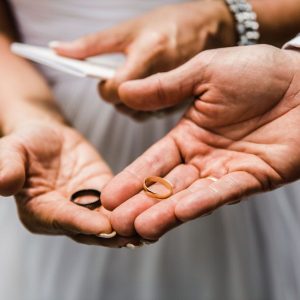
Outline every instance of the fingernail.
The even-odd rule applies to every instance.
[[[57,41],[52,41],[48,43],[48,46],[51,48],[56,48],[60,46],[61,44],[61,42]]]
[[[133,244],[129,243],[126,245],[126,248],[131,249],[132,249],[132,250],[136,248],[137,247]]]
[[[106,234],[108,233],[102,233],[98,235],[98,237],[106,239],[110,239],[116,236],[117,233],[114,231],[111,233]]]
[[[143,247],[145,245],[142,243],[137,244],[139,245],[135,245],[131,243],[128,243],[126,246],[126,248],[133,250],[139,248]]]
[[[157,242],[158,241],[153,241],[142,239],[139,241],[144,245],[151,245]]]

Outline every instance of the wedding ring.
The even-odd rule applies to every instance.
[[[152,176],[145,178],[143,186],[145,193],[150,197],[158,199],[166,199],[170,197],[173,193],[173,187],[171,183],[167,180],[163,178],[155,176]],[[150,189],[150,186],[155,183],[159,183],[163,185],[167,190],[168,191],[164,194],[160,194],[155,192]]]
[[[72,194],[70,201],[79,206],[80,206],[93,210],[101,206],[102,205],[101,200],[101,192],[97,190],[91,189],[83,189],[85,190],[80,190]],[[91,200],[87,202],[78,202],[79,198],[83,198],[86,197],[94,198],[94,200]]]

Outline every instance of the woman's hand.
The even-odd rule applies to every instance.
[[[170,70],[180,65],[204,49],[229,46],[234,45],[236,39],[233,19],[223,0],[204,0],[166,6],[151,12],[143,16],[119,25],[111,29],[87,36],[69,43],[58,42],[52,44],[57,53],[66,56],[81,59],[105,53],[122,52],[127,56],[125,64],[119,69],[114,79],[100,84],[100,89],[104,98],[113,103],[119,102],[118,89],[121,83],[128,80],[142,78],[158,72]]]
[[[110,213],[102,207],[93,211],[76,205],[70,201],[70,196],[77,190],[91,188],[101,191],[105,184],[113,177],[109,168],[89,143],[78,133],[74,130],[57,122],[48,122],[36,121],[31,123],[27,122],[0,140],[0,195],[15,195],[20,218],[24,225],[33,233],[57,235],[66,235],[81,243],[102,245],[113,247],[120,247],[130,243],[136,244],[137,240],[118,237],[111,239],[104,239],[104,237],[114,236],[110,220]]]
[[[125,89],[132,100],[139,99],[141,104],[145,99],[152,99],[150,109],[169,106],[173,101],[177,102],[193,94],[197,99],[177,126],[165,137],[153,146],[109,183],[103,190],[103,202],[105,207],[113,211],[111,219],[113,227],[122,235],[129,236],[137,232],[143,237],[149,239],[156,239],[172,228],[182,223],[209,213],[223,205],[240,201],[242,197],[258,192],[268,191],[300,178],[300,71],[300,53],[263,46],[253,46],[219,50],[203,53],[184,66],[176,70],[140,81],[128,83]],[[147,197],[142,188],[144,178],[150,176],[161,176],[169,180],[174,185],[174,195],[162,201]]]

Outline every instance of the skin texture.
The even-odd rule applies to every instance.
[[[6,196],[15,195],[20,219],[26,228],[33,233],[56,235],[67,235],[76,241],[113,247],[124,246],[128,243],[138,243],[133,239],[126,239],[119,237],[109,240],[96,237],[102,233],[111,233],[113,230],[110,223],[110,213],[102,207],[93,211],[76,205],[70,202],[70,196],[78,190],[91,188],[99,190],[112,178],[112,173],[96,151],[83,137],[74,130],[62,124],[36,122],[28,123],[0,140],[0,194]]]
[[[131,240],[118,237],[110,241],[96,238],[95,234],[111,230],[111,225],[107,223],[109,213],[103,209],[98,212],[85,211],[67,201],[74,186],[78,183],[88,188],[96,179],[100,187],[107,183],[109,170],[90,145],[81,136],[68,126],[54,103],[52,95],[45,81],[35,69],[24,60],[13,56],[9,51],[8,31],[15,32],[13,25],[4,12],[5,18],[0,18],[0,127],[3,137],[0,141],[0,183],[3,195],[16,194],[18,210],[23,222],[32,232],[52,234],[64,234],[84,243],[91,244],[104,244],[110,246],[123,246],[129,241],[135,242],[135,237]],[[185,61],[198,52],[206,48],[230,45],[235,41],[232,18],[222,1],[202,1],[196,2],[179,6],[170,6],[153,12],[142,18],[134,20],[103,33],[80,40],[56,50],[62,54],[80,58],[84,58],[95,54],[122,51],[127,55],[127,61],[114,80],[103,84],[101,91],[107,99],[114,102],[119,100],[119,88],[121,83],[129,79],[144,77],[155,72],[171,69]],[[155,145],[149,156],[151,167],[146,170],[163,176],[178,166],[178,174],[174,171],[174,179],[170,178],[178,191],[183,190],[198,178],[209,174],[223,176],[225,171],[230,173],[225,162],[231,162],[229,151],[252,153],[248,148],[244,151],[229,147],[233,140],[240,139],[238,129],[223,131],[219,128],[222,124],[215,124],[217,114],[230,113],[223,104],[229,99],[220,97],[221,105],[211,105],[203,110],[196,105],[177,127],[159,146]],[[113,212],[113,225],[126,235],[134,236],[135,231],[133,226],[136,221],[136,230],[145,237],[157,238],[165,231],[183,221],[196,217],[188,215],[189,207],[185,216],[179,208],[168,206],[170,219],[160,218],[161,228],[154,222],[153,232],[149,234],[142,219],[135,221],[136,217],[128,214],[125,209]],[[125,186],[127,193],[122,199],[120,188],[115,198],[110,200],[107,192],[119,180],[119,176],[105,189],[104,200],[108,208],[116,207],[139,191],[144,174],[144,156],[139,163],[142,168],[137,171],[138,181],[131,176]],[[144,110],[174,106],[181,101],[172,88],[170,94],[175,96],[176,103],[172,103],[166,86],[162,87],[160,83],[169,81],[155,81],[149,87],[153,89],[153,93],[149,92],[149,107],[142,94],[140,98],[147,104],[142,106]],[[182,96],[202,94],[203,89],[195,90],[189,86],[195,84],[194,79],[186,74],[177,83],[175,90],[177,92],[182,80],[187,80],[187,86],[181,86]],[[139,104],[128,96],[128,90],[138,96],[135,86],[125,85],[121,87],[123,101],[134,107]],[[209,168],[210,164],[202,158],[211,158],[207,153],[217,153],[212,158],[220,156],[221,167]],[[231,104],[240,114],[253,107],[249,100],[247,108],[239,108],[238,100]],[[249,187],[241,186],[241,193],[259,190],[254,183]],[[197,209],[193,209],[193,213],[200,215],[205,210],[209,210],[209,204],[204,208],[195,203]],[[269,182],[281,182],[274,174],[264,171]],[[278,97],[273,101],[267,101],[265,109],[273,109],[274,103],[282,103]],[[216,202],[216,206],[236,197],[225,194],[224,201]],[[256,128],[242,126],[246,136]],[[238,77],[223,86],[230,87],[242,77]],[[170,156],[162,161],[160,155],[167,150]],[[279,16],[284,15],[285,20],[294,20],[281,12],[276,5]],[[285,31],[279,19],[272,14],[281,30]],[[144,211],[147,198],[141,201],[140,211]],[[79,212],[85,214],[79,217],[89,221],[84,224],[78,220]],[[199,183],[210,188],[211,179]],[[189,150],[185,144],[189,139],[194,146]],[[199,140],[204,154],[197,153]],[[183,179],[179,176],[183,170],[188,175]],[[74,153],[66,155],[66,149],[74,149]],[[136,203],[128,209],[136,213]],[[3,11],[3,1],[0,5],[0,15]],[[117,220],[118,213],[125,218]],[[227,149],[224,154],[216,150]],[[268,35],[277,36],[276,31]],[[289,8],[294,8],[289,0]],[[217,134],[217,142],[212,138]],[[192,93],[186,92],[188,86]],[[223,163],[222,157],[228,158]],[[67,167],[76,165],[75,169]],[[226,92],[233,93],[235,89]],[[289,101],[286,107],[291,107]],[[220,142],[220,136],[225,139]],[[131,166],[126,172],[131,172]],[[162,106],[155,102],[162,102]],[[264,110],[259,112],[263,116]],[[252,173],[246,169],[246,173]]]
[[[200,54],[183,66],[173,71],[156,75],[143,80],[138,80],[126,83],[121,88],[123,98],[131,108],[156,109],[172,106],[189,97],[194,96],[195,100],[182,119],[172,131],[148,150],[122,172],[112,179],[104,189],[102,198],[105,208],[113,210],[111,219],[113,227],[122,235],[129,236],[137,232],[143,237],[149,239],[156,239],[175,226],[211,212],[222,205],[234,203],[251,194],[271,190],[300,178],[300,146],[299,142],[300,130],[298,125],[300,121],[300,73],[300,54],[292,51],[282,50],[269,46],[250,46],[207,51]],[[147,197],[142,190],[142,184],[145,177],[157,175],[168,179],[174,186],[175,194],[166,200],[160,201]]]
[[[9,49],[12,39],[7,36],[6,29],[10,28],[14,32],[12,23],[6,18],[0,18],[0,134],[0,195],[5,196],[14,195],[20,218],[27,229],[34,233],[54,235],[65,235],[80,243],[101,245],[112,247],[122,247],[130,243],[136,245],[140,244],[135,236],[129,239],[117,236],[111,239],[98,238],[99,234],[112,232],[109,212],[102,208],[96,211],[91,211],[69,202],[71,194],[83,188],[90,188],[101,189],[112,176],[110,169],[90,143],[68,125],[66,121],[55,104],[51,91],[43,78],[30,63],[12,54]],[[0,14],[6,14],[4,2],[0,2]]]
[[[99,84],[99,90],[103,98],[112,103],[118,104],[117,109],[135,118],[137,114],[124,107],[120,98],[120,86],[123,82],[134,79],[144,78],[155,73],[170,70],[182,64],[203,50],[236,45],[238,38],[236,32],[234,18],[223,0],[203,0],[165,6],[107,30],[86,36],[70,42],[60,42],[53,45],[58,54],[79,59],[84,59],[88,57],[105,53],[122,52],[126,55],[126,62],[118,71],[114,79]],[[275,45],[280,47],[300,31],[300,4],[299,0],[250,0],[259,22],[261,37],[260,42]]]
[[[118,71],[114,79],[106,82],[102,82],[99,86],[102,95],[108,102],[119,103],[118,88],[121,83],[131,79],[143,78],[157,72],[170,70],[182,64],[204,49],[235,45],[236,39],[232,17],[223,0],[204,0],[165,6],[150,12],[142,16],[101,32],[87,36],[69,43],[57,43],[54,48],[58,54],[75,58],[82,59],[99,54],[115,52],[123,52],[126,56],[126,62]]]
[[[258,21],[260,25],[261,42],[264,43],[274,45],[280,47],[287,41],[291,39],[300,32],[300,21],[299,17],[300,11],[300,2],[297,0],[252,0],[248,1],[252,4],[253,9],[257,14]]]

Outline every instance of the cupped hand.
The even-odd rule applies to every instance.
[[[233,19],[223,0],[204,0],[166,6],[155,10],[142,16],[101,32],[84,37],[69,43],[63,42],[51,44],[58,54],[74,58],[81,59],[105,53],[122,52],[127,56],[125,64],[119,70],[114,78],[100,84],[100,91],[105,99],[113,103],[119,102],[118,89],[121,83],[128,80],[142,78],[158,72],[172,69],[180,65],[204,49],[234,45],[235,41],[235,32]]]
[[[124,246],[128,243],[136,243],[135,239],[129,239],[118,237],[111,239],[102,238],[114,235],[110,220],[110,213],[102,207],[93,211],[76,205],[70,201],[70,196],[75,192],[82,189],[91,189],[102,190],[103,186],[113,177],[111,171],[99,155],[83,137],[73,129],[59,123],[49,123],[41,121],[24,124],[21,128],[15,130],[9,135],[0,140],[0,194],[6,196],[15,195],[20,218],[25,227],[34,233],[56,235],[66,235],[78,242],[114,247]]]
[[[299,127],[300,117],[300,67],[300,54],[264,46],[243,47],[206,52],[179,69],[137,82],[128,83],[127,92],[132,91],[132,99],[151,99],[152,107],[165,106],[173,101],[177,102],[188,96],[195,96],[196,100],[179,123],[171,132],[142,155],[109,183],[103,190],[103,204],[108,209],[113,210],[111,219],[113,227],[122,235],[129,236],[136,232],[146,239],[156,239],[172,228],[182,223],[210,213],[222,205],[235,203],[250,194],[271,190],[300,177],[300,131]],[[164,177],[174,185],[174,195],[162,202],[148,197],[142,190],[144,178],[154,175]],[[206,64],[201,60],[205,57]]]

